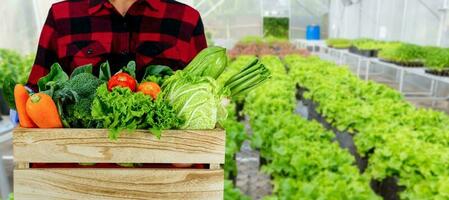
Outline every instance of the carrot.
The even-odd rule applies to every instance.
[[[157,83],[151,82],[143,82],[145,83],[141,83],[138,87],[138,91],[150,96],[154,99],[157,99],[158,94],[161,92],[161,88],[160,87]]]
[[[63,127],[56,105],[53,100],[49,95],[42,93],[38,93],[31,96],[28,100],[26,104],[26,110],[31,119],[36,123],[39,128],[61,128]]]
[[[29,98],[29,94],[26,88],[21,84],[17,84],[14,89],[14,96],[16,107],[17,112],[19,116],[19,118],[20,126],[24,128],[33,128],[37,127],[36,125],[31,119],[26,112],[26,105],[27,101]]]

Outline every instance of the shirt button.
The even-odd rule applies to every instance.
[[[126,22],[123,23],[124,28],[127,28],[128,27]]]
[[[128,52],[124,50],[120,52],[122,55],[128,55]]]

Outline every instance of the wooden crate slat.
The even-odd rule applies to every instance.
[[[16,169],[14,172],[14,194],[16,199],[24,200],[47,199],[45,200],[68,199],[99,200],[108,199],[112,200],[133,199],[172,199],[219,200],[223,199],[224,178],[224,174],[223,170],[219,170],[179,169],[175,170],[165,169]]]
[[[107,138],[108,132],[102,129],[25,129],[19,128],[14,130],[13,137],[14,154],[15,162],[46,163],[75,163],[84,162],[88,163],[92,162],[97,163],[219,163],[223,165],[224,161],[226,133],[221,129],[211,130],[194,131],[180,130],[174,130],[164,131],[160,140],[146,131],[137,131],[133,133],[122,133],[118,141],[111,141]]]

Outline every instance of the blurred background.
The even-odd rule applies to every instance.
[[[365,37],[390,41],[396,40],[424,45],[449,46],[448,16],[445,11],[447,0],[312,0],[247,0],[243,1],[235,0],[179,0],[182,2],[192,6],[201,12],[209,38],[216,43],[231,47],[239,40],[247,35],[262,36],[266,34],[282,34],[292,40],[305,38],[307,25],[320,25],[322,38],[332,37],[349,38],[358,38]],[[0,48],[14,49],[22,53],[31,53],[35,51],[38,38],[49,8],[56,0],[28,0],[24,1],[8,0],[2,0],[0,8],[0,17],[4,20],[0,29]]]
[[[445,47],[449,47],[449,27],[448,0],[179,0],[197,9],[202,15],[209,43],[226,47],[231,49],[240,41],[262,38],[274,38],[289,41],[292,45],[297,45],[307,37],[308,27],[319,27],[318,41],[329,38],[345,38],[349,39],[368,38],[385,41],[400,41],[419,45]],[[0,81],[3,82],[4,77],[11,76],[19,82],[25,82],[28,76],[29,70],[33,62],[40,31],[45,21],[49,7],[58,0],[1,0],[0,5],[0,18],[2,22],[0,28]],[[8,119],[8,109],[3,106],[2,110],[3,118],[0,122],[0,149],[1,153],[0,166],[0,191],[3,197],[11,191],[12,155],[11,144],[11,129],[13,128]],[[2,106],[4,100],[0,98]]]

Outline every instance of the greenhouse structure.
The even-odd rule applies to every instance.
[[[0,4],[0,154],[0,200],[121,199],[290,200],[449,200],[449,0],[29,0],[25,1],[3,0]]]

